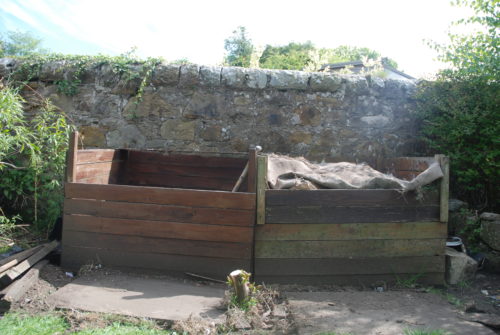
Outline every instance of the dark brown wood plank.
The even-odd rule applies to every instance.
[[[234,184],[234,181],[230,179],[221,179],[197,177],[183,176],[175,175],[167,176],[163,174],[145,174],[135,173],[128,171],[125,178],[125,183],[131,185],[138,185],[162,187],[195,189],[231,191]]]
[[[78,183],[87,184],[111,184],[116,182],[116,180],[114,176],[110,176],[109,174],[101,174],[103,175],[98,175],[87,178],[83,178],[79,180],[78,179]]]
[[[176,189],[139,186],[117,185],[95,185],[72,183],[65,184],[65,192],[66,198],[78,198],[102,200],[145,203],[184,206],[221,208],[251,210],[255,209],[255,194],[243,193],[239,192],[235,193],[220,191],[211,191]]]
[[[414,239],[441,238],[445,239],[447,236],[447,229],[446,224],[435,221],[433,222],[422,222],[370,223],[329,224],[268,224],[255,227],[255,241],[290,240],[311,240],[315,241],[322,240],[360,240],[383,239]]]
[[[208,225],[185,223],[179,223],[159,221],[135,220],[108,218],[80,215],[64,215],[64,232],[69,231],[74,231],[136,236],[162,238],[226,242],[253,243],[253,228],[251,227]]]
[[[174,165],[136,162],[131,162],[127,165],[128,173],[135,174],[142,174],[165,175],[166,177],[181,176],[185,177],[204,178],[229,179],[235,183],[241,172],[241,169],[237,168],[216,167],[196,166],[190,166]]]
[[[148,253],[136,253],[125,250],[118,251],[110,250],[79,247],[65,246],[62,253],[62,267],[76,271],[83,265],[91,263],[97,264],[101,264],[107,267],[116,267],[157,270],[182,273],[186,272],[190,272],[211,277],[222,280],[225,280],[228,274],[235,269],[243,269],[251,272],[251,261],[240,259],[202,257],[175,255]]]
[[[99,201],[79,199],[66,199],[64,205],[64,214],[74,214],[89,215],[113,218],[144,220],[151,220],[175,222],[222,225],[241,226],[253,226],[254,222],[254,211],[248,210],[223,209],[213,208],[199,208],[163,205],[135,203],[128,203],[108,201]]]
[[[434,157],[397,157],[399,158],[386,159],[385,164],[386,168],[391,171],[414,171],[421,172],[427,169],[434,161]]]
[[[106,174],[110,176],[114,176],[120,172],[121,163],[117,162],[100,162],[96,163],[81,165],[76,165],[76,176],[75,183],[82,179],[90,178],[94,176],[106,175]]]
[[[41,246],[37,246],[20,252],[13,255],[0,260],[0,274],[18,264],[38,251],[43,247]]]
[[[194,154],[172,154],[157,152],[153,152],[129,150],[128,158],[129,162],[134,163],[138,162],[145,163],[162,164],[173,165],[190,166],[221,167],[230,167],[239,169],[243,169],[246,163],[247,159],[243,157],[239,158],[233,157],[226,157],[206,156]]]
[[[423,239],[419,240],[409,239],[403,239],[399,240],[364,240],[342,241],[255,241],[255,258],[347,258],[351,257],[356,258],[369,257],[373,258],[382,257],[425,256],[444,255],[445,249],[445,239]]]
[[[256,196],[256,224],[261,225],[265,224],[267,220],[266,213],[266,205],[267,207],[266,199],[267,177],[268,160],[267,156],[259,156],[257,157]]]
[[[283,276],[287,275],[291,276],[302,275],[355,275],[396,274],[410,273],[417,274],[441,272],[445,272],[445,255],[440,256],[408,257],[355,258],[304,259],[263,259],[257,258],[255,261],[255,273],[261,276]]]
[[[126,151],[122,150],[108,149],[87,149],[83,150],[78,150],[77,163],[79,165],[90,163],[103,162],[118,161],[122,161],[126,159]]]
[[[93,233],[70,231],[65,231],[63,242],[63,248],[67,246],[72,246],[132,252],[139,253],[153,253],[213,257],[244,259],[250,259],[252,254],[252,245],[248,243],[221,242],[182,240],[157,238],[123,235],[117,235],[98,233]]]
[[[439,204],[439,194],[431,192],[425,193],[423,199],[417,198],[417,194],[413,192],[403,193],[396,190],[375,189],[343,190],[326,189],[324,190],[266,190],[266,207],[283,206],[301,206],[356,207],[385,207],[389,206],[398,207],[414,207]]]
[[[261,276],[256,273],[255,280],[257,283],[276,284],[289,284],[312,285],[344,285],[367,288],[371,288],[375,284],[379,285],[382,281],[388,285],[395,285],[399,280],[414,279],[416,274],[393,274],[371,275],[344,275],[322,276],[311,275],[293,276]],[[417,282],[421,284],[430,285],[444,285],[444,273],[438,272],[440,273],[426,273],[418,277]]]
[[[389,222],[403,222],[432,221],[439,220],[439,206],[432,206],[408,207],[394,207],[390,206],[382,207],[333,207],[311,206],[306,207],[290,206],[266,207],[266,223],[329,223],[366,223]]]
[[[15,302],[19,300],[38,280],[40,271],[48,262],[48,260],[42,260],[36,264],[22,277],[6,288],[4,293],[3,300],[11,302]]]

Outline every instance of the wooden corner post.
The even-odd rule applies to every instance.
[[[76,166],[78,146],[78,137],[79,135],[77,130],[70,135],[68,146],[66,165],[66,182],[74,182],[76,179]]]
[[[443,173],[443,177],[441,181],[440,188],[440,221],[445,223],[448,222],[449,202],[449,178],[450,176],[449,157],[442,155],[435,155],[435,160],[439,163]]]
[[[265,195],[267,184],[267,163],[268,165],[267,156],[259,155],[257,157],[257,178],[256,201],[257,201],[256,208],[256,224],[260,225],[265,223]]]

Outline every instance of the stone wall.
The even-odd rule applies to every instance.
[[[381,158],[389,156],[413,155],[415,142],[415,126],[411,114],[415,84],[411,82],[367,77],[286,71],[188,65],[161,65],[155,70],[150,84],[145,88],[142,101],[138,103],[135,95],[139,86],[139,80],[124,80],[107,66],[87,69],[76,95],[68,96],[58,93],[55,82],[69,77],[68,70],[61,71],[61,64],[56,62],[43,65],[38,76],[29,85],[60,107],[78,127],[85,137],[84,142],[85,147],[136,148],[151,148],[177,151],[244,152],[251,145],[261,145],[265,152],[275,152],[305,156],[316,161],[336,161],[343,160],[375,162]],[[18,65],[13,59],[0,59],[0,77],[9,75]]]

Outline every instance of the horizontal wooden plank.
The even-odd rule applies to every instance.
[[[232,188],[236,180],[224,179],[206,178],[174,175],[167,176],[163,174],[148,174],[134,173],[129,171],[125,173],[124,182],[129,185],[139,185],[160,187],[175,188],[200,189],[203,190],[212,190],[231,191]]]
[[[99,163],[94,163],[82,165],[76,165],[76,182],[81,179],[89,178],[94,176],[105,175],[111,176],[119,173],[121,166],[122,166],[120,162],[97,162]]]
[[[339,206],[360,207],[416,207],[430,205],[439,205],[439,195],[435,192],[429,192],[424,195],[423,199],[418,199],[415,192],[403,193],[397,190],[373,189],[358,189],[344,190],[327,189],[323,190],[266,190],[266,207],[285,206],[318,206],[335,207]]]
[[[86,184],[100,184],[98,185],[112,184],[117,182],[115,176],[111,176],[108,174],[103,174],[101,175],[97,175],[86,178],[79,179],[77,183]]]
[[[66,183],[65,188],[65,192],[66,198],[78,198],[102,200],[170,205],[200,207],[206,207],[251,210],[255,209],[255,194],[238,192],[238,193],[215,191],[176,189],[163,188],[139,186],[117,185],[95,185],[72,183]]]
[[[122,251],[126,251],[140,253],[148,253],[169,254],[194,256],[215,257],[243,259],[250,259],[252,254],[252,245],[248,243],[218,242],[168,239],[133,236],[97,233],[79,232],[66,230],[63,235],[62,246],[73,246]]]
[[[365,223],[388,222],[401,222],[432,221],[439,220],[440,207],[437,205],[428,206],[412,207],[394,207],[390,206],[384,207],[334,207],[310,206],[306,207],[298,206],[286,206],[266,207],[266,223]]]
[[[122,150],[108,149],[88,149],[86,150],[78,150],[77,155],[77,164],[81,164],[98,162],[121,161],[126,159],[126,151]]]
[[[381,281],[389,285],[395,285],[400,280],[412,279],[415,278],[415,274],[393,274],[371,275],[344,275],[322,276],[313,275],[293,276],[281,275],[283,276],[261,276],[256,273],[255,280],[257,283],[276,284],[289,284],[312,285],[345,285],[366,288],[371,288],[375,285],[380,285]],[[444,285],[444,273],[438,272],[440,273],[426,273],[418,277],[417,282],[421,284],[430,285]]]
[[[218,167],[230,167],[243,169],[247,161],[247,157],[224,157],[208,156],[193,154],[173,154],[158,152],[153,152],[130,150],[128,152],[128,162],[133,163],[139,162],[142,163],[165,164],[170,165],[193,166]]]
[[[160,174],[169,177],[176,176],[204,178],[225,179],[230,179],[234,184],[243,170],[238,167],[207,167],[202,165],[200,166],[188,166],[164,164],[133,162],[128,162],[127,167],[128,173],[139,174]]]
[[[136,253],[125,250],[119,251],[68,246],[64,246],[62,253],[62,267],[76,272],[82,265],[91,263],[96,264],[101,264],[107,267],[132,268],[139,269],[165,271],[179,273],[190,272],[211,277],[222,280],[226,280],[227,275],[235,269],[244,269],[252,273],[251,261],[239,259],[202,257],[147,253]]]
[[[63,223],[64,231],[74,231],[136,236],[162,238],[226,242],[253,243],[253,227],[211,225],[157,221],[120,219],[99,217],[83,215],[65,215]]]
[[[424,239],[420,240],[408,239],[402,239],[400,240],[364,240],[342,241],[256,241],[255,246],[255,258],[339,258],[346,257],[361,258],[419,256],[426,256],[443,255],[445,250],[445,239]]]
[[[127,203],[121,202],[78,199],[65,199],[64,206],[64,214],[77,214],[98,216],[102,217],[143,220],[149,220],[192,223],[221,225],[242,226],[253,226],[255,221],[254,216],[254,211],[248,210],[223,209],[215,208],[201,208],[150,204],[136,203]]]
[[[406,273],[421,274],[426,273],[445,272],[445,255],[440,256],[406,257],[355,258],[304,259],[263,259],[257,258],[255,261],[255,273],[264,276],[268,275],[273,276],[288,275],[292,276],[299,275],[361,275]]]
[[[399,222],[393,223],[359,223],[337,224],[266,224],[255,227],[255,240],[260,241],[266,240],[270,241],[275,240],[355,240],[388,239],[410,239],[447,238],[447,225],[440,222],[437,221],[433,222],[407,222],[403,223]]]

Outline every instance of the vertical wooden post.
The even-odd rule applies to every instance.
[[[265,223],[265,193],[267,185],[267,156],[257,156],[257,183],[256,196],[257,200],[256,209],[256,221],[257,225]]]
[[[435,155],[435,160],[439,163],[443,173],[443,177],[441,181],[440,188],[440,222],[448,222],[449,202],[448,204],[449,198],[449,157],[442,155]]]
[[[66,170],[66,182],[75,182],[76,178],[76,166],[78,147],[78,138],[79,134],[76,131],[70,135],[68,147],[66,165],[67,165]]]
[[[255,150],[254,148],[249,150],[248,163],[248,179],[247,192],[251,193],[255,193],[256,191],[256,179],[257,161],[256,148]]]

